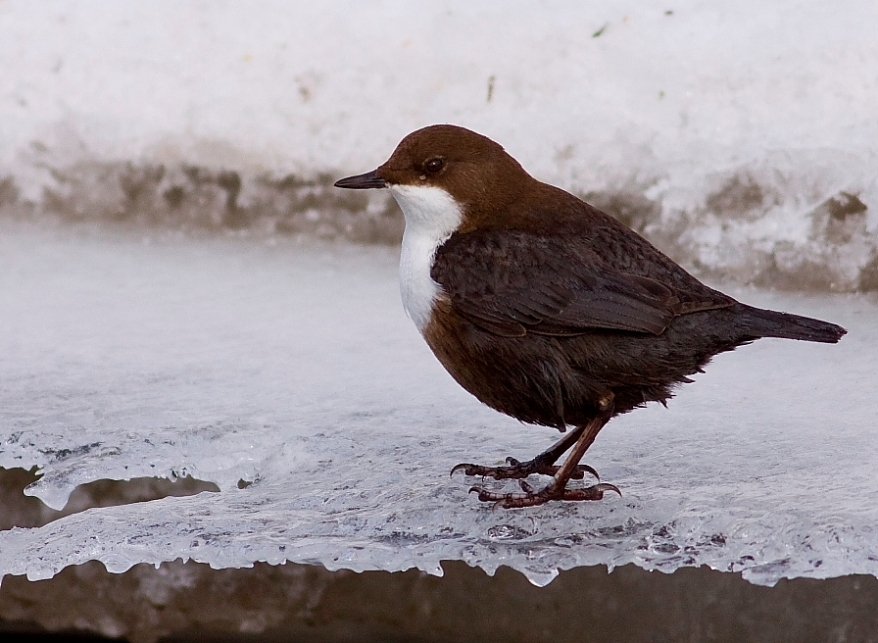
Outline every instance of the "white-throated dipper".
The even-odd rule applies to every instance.
[[[441,363],[462,387],[490,407],[524,422],[572,430],[545,451],[526,463],[508,457],[506,466],[457,465],[465,474],[520,479],[521,493],[497,493],[474,486],[479,498],[508,508],[537,505],[552,500],[597,500],[616,486],[604,483],[568,489],[568,480],[596,472],[579,461],[609,418],[654,401],[665,403],[677,385],[685,383],[715,355],[766,336],[835,344],[847,331],[829,322],[750,307],[706,286],[625,225],[565,191],[534,179],[495,141],[454,125],[435,125],[414,131],[401,141],[389,160],[372,172],[339,180],[335,185],[342,188],[388,188],[404,213],[405,225],[400,262],[400,283],[404,307]],[[534,473],[553,476],[551,482],[537,491],[523,479]],[[570,454],[561,466],[555,464],[568,449]]]

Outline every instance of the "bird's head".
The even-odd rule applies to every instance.
[[[408,223],[422,216],[429,216],[447,203],[452,203],[463,213],[481,213],[499,210],[504,203],[514,198],[530,178],[517,162],[498,144],[485,136],[459,126],[443,124],[429,126],[415,131],[404,138],[387,161],[371,172],[341,179],[335,183],[335,187],[355,189],[389,188],[402,208]]]

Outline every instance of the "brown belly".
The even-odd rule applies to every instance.
[[[479,328],[454,312],[448,300],[439,300],[424,333],[425,340],[444,367],[461,386],[489,407],[525,422],[563,428],[569,424],[583,424],[596,415],[598,400],[610,390],[606,384],[589,378],[568,360],[561,342],[556,338],[531,334],[520,338],[498,337]]]
[[[734,311],[719,310],[692,313],[676,318],[661,335],[610,330],[592,330],[573,337],[555,337],[531,333],[518,337],[500,337],[480,328],[455,312],[448,299],[439,299],[423,335],[436,356],[458,383],[486,405],[525,422],[558,427],[584,424],[596,416],[600,400],[611,394],[614,400],[614,415],[627,412],[651,401],[667,402],[677,385],[690,381],[688,376],[697,372],[717,353],[730,350],[753,339],[735,330]]]

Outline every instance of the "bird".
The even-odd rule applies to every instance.
[[[500,144],[474,131],[446,123],[421,128],[404,137],[387,161],[371,172],[339,179],[334,186],[349,189],[388,189],[406,219],[398,268],[403,307],[434,354],[455,381],[484,404],[524,423],[556,428],[563,436],[547,449],[524,463],[510,456],[502,467],[463,463],[452,468],[467,475],[518,480],[520,491],[500,493],[478,485],[470,489],[481,500],[505,508],[533,507],[552,501],[591,501],[619,488],[601,481],[594,468],[579,461],[611,418],[656,401],[666,406],[677,387],[692,380],[714,356],[767,336],[835,344],[847,331],[839,325],[820,320],[748,306],[698,280],[635,231],[572,194],[532,177]],[[539,490],[526,479],[536,473],[551,478]],[[583,480],[586,473],[597,481],[589,486],[569,486],[571,479]]]

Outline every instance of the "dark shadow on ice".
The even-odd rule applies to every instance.
[[[180,478],[174,481],[163,478],[141,477],[125,481],[103,479],[78,486],[72,493],[64,509],[59,511],[50,508],[37,498],[23,494],[24,489],[40,478],[35,468],[28,470],[17,468],[10,469],[0,468],[0,496],[3,500],[0,516],[0,530],[7,530],[16,527],[34,528],[42,526],[65,516],[81,512],[91,508],[116,506],[150,501],[171,496],[179,497],[194,495],[205,491],[214,492],[220,491],[216,484],[196,479],[189,476]]]

